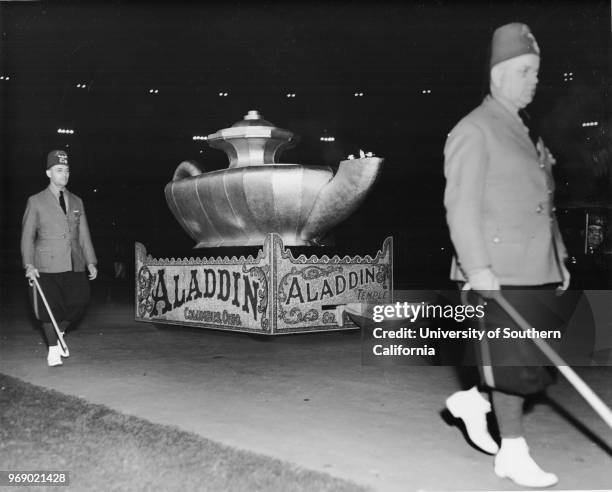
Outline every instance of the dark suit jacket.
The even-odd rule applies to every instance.
[[[92,243],[82,200],[67,190],[64,192],[68,202],[68,209],[65,215],[57,199],[49,187],[39,193],[29,197],[23,219],[21,242],[21,250],[24,267],[28,264],[34,265],[40,272],[49,273],[56,273],[68,271],[85,271],[88,264],[96,265],[97,261]]]
[[[461,120],[449,134],[444,151],[445,157],[445,174],[447,181],[444,200],[451,237],[456,253],[451,270],[451,279],[465,281],[466,275],[483,268],[491,268],[502,285],[536,285],[562,281],[561,263],[567,255],[554,212],[552,165],[541,139],[536,148],[521,121],[491,96],[487,96],[481,105]]]

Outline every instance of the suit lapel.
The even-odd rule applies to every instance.
[[[66,220],[67,215],[62,210],[58,200],[53,193],[48,187],[46,190],[46,200],[49,206],[49,209],[54,211],[57,216]]]
[[[78,204],[76,197],[67,190],[65,190],[65,195],[67,199],[67,215],[71,217],[75,216],[74,212],[76,211],[78,212],[82,212],[79,207]]]
[[[507,122],[517,140],[518,140],[525,149],[537,159],[537,151],[524,125],[520,120],[518,116],[514,117],[505,107],[491,96],[487,96],[486,101],[487,105],[492,112],[500,118]]]

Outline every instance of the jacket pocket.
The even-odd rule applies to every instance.
[[[491,256],[493,268],[497,275],[504,277],[509,276],[513,277],[519,275],[525,267],[527,249],[527,245],[523,242],[501,242],[493,245],[491,249]]]
[[[485,238],[493,269],[498,276],[503,277],[513,277],[520,273],[525,266],[526,256],[529,242],[524,228],[505,225],[503,226],[490,227],[485,233]]]
[[[36,266],[40,268],[48,268],[52,266],[54,259],[53,251],[48,248],[36,248],[35,262]]]

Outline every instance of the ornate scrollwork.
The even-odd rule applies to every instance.
[[[137,287],[137,296],[138,314],[141,318],[151,313],[154,307],[152,296],[152,291],[155,284],[157,275],[151,273],[147,266],[142,266],[138,272]]]
[[[293,307],[288,311],[281,308],[279,311],[280,317],[285,323],[290,324],[295,324],[303,322],[313,322],[317,320],[319,315],[318,311],[315,309],[311,309],[303,313],[299,307]]]
[[[385,282],[389,277],[390,279],[390,266],[387,264],[382,264],[378,265],[378,271],[376,275],[376,281],[381,284],[385,283]]]
[[[261,326],[264,331],[269,331],[270,327],[270,323],[267,316],[269,297],[269,283],[268,278],[270,269],[269,265],[260,266],[256,266],[249,268],[243,264],[242,269],[243,273],[247,273],[252,277],[254,277],[260,281],[260,286],[257,293],[259,300],[257,311],[261,314]]]

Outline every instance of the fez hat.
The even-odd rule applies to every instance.
[[[496,29],[492,37],[490,65],[491,69],[495,65],[506,60],[526,54],[534,54],[539,56],[540,50],[535,38],[526,24],[520,23],[511,23],[502,26]]]
[[[68,156],[66,152],[62,150],[52,150],[47,156],[47,170],[51,168],[56,165],[68,165]]]

